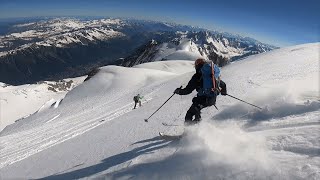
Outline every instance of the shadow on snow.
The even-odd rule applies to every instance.
[[[288,116],[292,116],[320,110],[320,101],[310,101],[308,100],[302,104],[298,104],[287,102],[275,102],[266,106],[261,110],[254,109],[244,104],[239,104],[226,108],[214,116],[212,119],[217,120],[225,120],[232,119],[247,120],[248,122],[246,126],[249,127],[257,124],[261,121],[266,121],[277,118],[283,118]]]
[[[148,144],[134,149],[133,150],[118,154],[107,158],[103,160],[98,164],[93,165],[91,166],[65,173],[52,175],[47,177],[41,178],[42,179],[77,179],[86,177],[102,172],[122,163],[124,163],[133,159],[143,154],[152,153],[152,151],[166,147],[173,143],[175,141],[167,141],[163,140],[158,137],[153,138],[141,141],[134,143],[135,144],[150,142],[152,142]]]

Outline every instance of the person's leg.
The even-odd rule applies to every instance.
[[[139,107],[141,107],[141,101],[139,101]]]
[[[192,105],[187,112],[185,118],[185,122],[191,122],[193,118],[194,114],[195,116],[194,106]]]
[[[193,97],[193,101],[192,99],[194,107],[195,117],[194,121],[201,121],[201,108],[202,110],[205,106],[206,108],[206,97],[204,96],[198,96],[194,98]]]
[[[137,102],[135,102],[134,109],[136,109]]]
[[[188,124],[195,124],[201,121],[201,109],[214,105],[216,101],[216,96],[211,97],[201,96],[196,96],[198,97],[194,97],[192,101],[193,103],[187,112],[187,113],[185,117],[185,123]],[[194,115],[194,120],[193,118]]]
[[[196,107],[196,112],[194,121],[201,121],[201,106],[199,107],[200,106]]]
[[[185,118],[185,125],[192,125],[199,122],[201,119],[200,111],[200,107],[198,105],[192,104],[188,111],[187,112]],[[193,116],[195,117],[193,120]]]
[[[201,110],[203,106],[203,102],[205,102],[205,98],[200,96],[201,97],[194,97],[192,101],[193,101],[193,103],[187,112],[186,116],[185,117],[185,123],[187,124],[191,124],[198,123],[201,119]],[[193,118],[194,115],[194,120]]]

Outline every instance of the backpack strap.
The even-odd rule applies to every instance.
[[[212,80],[212,84],[213,86],[211,90],[214,91],[216,90],[216,81],[214,71],[214,64],[215,63],[211,62],[211,66]]]

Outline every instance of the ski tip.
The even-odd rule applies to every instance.
[[[177,140],[181,139],[184,135],[185,134],[177,135],[168,135],[162,132],[159,132],[159,136],[164,139],[169,140]]]

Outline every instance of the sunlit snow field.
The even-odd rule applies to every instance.
[[[202,115],[203,121],[198,125],[183,129],[184,116],[197,92],[184,96],[176,95],[145,123],[146,119],[171,96],[175,88],[186,85],[194,72],[193,61],[186,61],[175,55],[176,60],[154,62],[139,65],[132,68],[113,66],[102,67],[99,73],[70,91],[56,108],[50,108],[36,113],[5,128],[0,135],[0,177],[4,179],[24,178],[73,179],[83,178],[132,179],[320,179],[320,139],[319,50],[320,43],[313,43],[279,49],[249,57],[241,61],[235,62],[222,68],[222,79],[226,82],[229,94],[259,106],[261,110],[227,96],[219,96],[216,104],[219,110],[212,107],[204,109]],[[185,131],[187,135],[179,140],[170,141],[159,138],[159,131],[171,134],[179,134]],[[133,96],[139,93],[144,96],[142,107],[133,110]],[[162,126],[163,121],[172,126]]]

